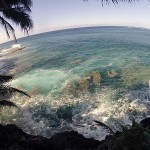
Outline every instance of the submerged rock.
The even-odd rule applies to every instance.
[[[89,87],[89,82],[87,78],[81,78],[78,80],[79,88],[81,91],[87,91]]]
[[[65,88],[65,93],[71,95],[75,95],[81,93],[79,92],[84,92],[88,91],[91,87],[91,85],[94,85],[99,86],[102,80],[102,78],[100,72],[96,71],[94,71],[90,74],[87,74],[83,77],[79,78],[74,84],[68,83]]]
[[[73,95],[76,94],[76,89],[74,85],[69,83],[68,83],[65,88],[65,94],[69,95]]]
[[[96,71],[93,71],[91,76],[93,76],[93,83],[96,85],[100,85],[100,83],[102,79],[100,72]]]
[[[108,76],[111,78],[113,78],[119,75],[118,74],[115,70],[110,70],[109,72],[108,70]]]
[[[90,74],[86,75],[86,77],[89,82],[89,84],[101,85],[100,84],[100,83],[102,79],[100,72],[96,71],[94,71]]]
[[[70,64],[80,64],[81,60],[79,59],[74,60],[70,61]]]
[[[79,79],[78,81],[79,85],[79,89],[83,91],[87,91],[89,89],[90,85],[100,85],[100,83],[102,79],[101,74],[97,71],[93,71],[92,73],[87,75],[84,77]]]

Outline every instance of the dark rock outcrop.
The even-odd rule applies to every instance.
[[[11,124],[5,126],[1,125],[0,126],[0,150],[68,150],[109,150],[111,144],[112,148],[116,142],[117,141],[122,139],[123,137],[128,143],[128,138],[124,137],[122,132],[117,132],[113,135],[108,135],[103,141],[99,141],[92,139],[85,138],[84,136],[80,134],[75,131],[68,131],[60,133],[57,134],[50,138],[45,138],[41,136],[36,136],[27,134],[15,125]],[[150,130],[150,117],[142,120],[139,124],[139,125],[145,128],[149,128]],[[135,128],[131,128],[131,133],[135,131]],[[137,137],[133,134],[129,134],[135,137]],[[147,144],[145,140],[144,142],[144,147],[146,143]],[[126,131],[129,133],[130,131]],[[131,140],[129,137],[129,141]],[[142,144],[139,146],[143,146]],[[149,129],[148,132],[146,133],[149,133]]]
[[[118,76],[118,74],[115,70],[111,70],[109,71],[108,72],[108,77],[113,78]]]
[[[146,118],[142,120],[141,120],[139,124],[143,127],[145,128],[149,128],[150,130],[150,117]]]
[[[98,147],[100,143],[99,141],[92,139],[88,139],[74,131],[66,132],[61,133],[57,134],[50,138],[45,138],[41,136],[35,136],[27,134],[15,125],[11,124],[5,126],[1,125],[0,126],[0,150],[64,150],[68,149],[79,150],[86,150],[90,149],[90,150]]]
[[[92,139],[88,139],[84,137],[84,136],[80,134],[75,131],[69,131],[71,132],[67,132],[59,133],[55,135],[51,138],[51,141],[52,149],[59,150],[65,150],[66,148],[76,150],[89,150],[97,148],[101,143],[102,142]]]
[[[16,125],[10,124],[5,126],[0,125],[0,150],[32,150],[47,150],[50,146],[50,144],[49,139],[43,138],[45,137],[35,136],[27,134],[24,132],[19,128]]]

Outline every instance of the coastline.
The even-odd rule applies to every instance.
[[[31,61],[31,62],[36,69],[35,71],[29,73],[32,73],[28,75],[23,78],[22,77],[22,81],[26,80],[28,81],[27,84],[32,83],[33,79],[38,79],[33,81],[37,81],[40,80],[43,84],[43,80],[41,79],[44,78],[46,79],[44,79],[47,83],[43,85],[45,86],[49,82],[53,79],[49,78],[47,78],[45,77],[51,77],[51,74],[53,74],[55,80],[57,74],[60,79],[63,76],[68,75],[69,77],[69,73],[73,70],[71,68],[75,67],[75,69],[79,67],[82,67],[83,69],[79,68],[82,70],[86,68],[84,65],[85,64],[93,65],[93,59],[98,61],[99,63],[100,64],[95,63],[95,65],[91,70],[95,69],[99,71],[102,73],[103,85],[106,81],[106,79],[104,79],[104,76],[109,76],[106,78],[112,81],[116,81],[114,80],[117,73],[116,73],[112,70],[114,66],[115,66],[118,61],[111,62],[112,60],[112,56],[108,59],[104,65],[105,68],[108,67],[108,70],[105,70],[105,73],[101,67],[101,69],[98,67],[96,66],[100,66],[102,62],[103,58],[108,58],[100,56],[104,54],[104,52],[103,51],[96,54],[95,57],[96,58],[89,56],[88,54],[89,58],[88,57],[84,60],[83,58],[79,59],[75,59],[71,59],[76,57],[71,57],[69,60],[68,57],[69,52],[72,54],[72,50],[74,50],[75,49],[71,49],[71,52],[69,51],[67,52],[68,54],[64,54],[62,58],[62,56],[58,54],[58,56],[56,55],[53,56],[53,53],[50,53],[49,47],[50,48],[49,44],[47,47],[48,48],[43,49],[43,45],[42,47],[40,43],[41,42],[35,43],[32,41],[37,47],[31,46],[30,49],[27,49],[27,53],[32,54],[31,57],[33,54],[33,57],[29,58],[25,56],[31,56],[29,55],[23,55],[22,53],[22,58],[24,58],[25,58],[25,60],[26,61],[19,61],[22,62],[18,65],[23,64],[25,64],[23,63],[30,60],[34,60],[33,62]],[[51,122],[52,124],[54,120],[54,125],[57,124],[57,120],[54,119],[56,118],[52,118],[53,116],[51,115],[56,113],[51,113],[50,110],[55,110],[55,105],[48,104],[49,101],[50,103],[50,99],[46,98],[45,97],[46,102],[44,101],[43,103],[43,97],[39,97],[37,96],[38,101],[37,99],[33,100],[35,97],[30,101],[32,103],[28,103],[27,105],[25,105],[26,103],[25,99],[23,104],[22,102],[22,106],[24,106],[26,110],[29,110],[26,112],[30,112],[30,115],[35,117],[30,119],[36,119],[37,115],[39,117],[38,119],[43,121],[41,124],[36,130],[37,131],[35,135],[40,135],[44,136],[45,133],[49,132],[51,133],[49,128],[49,131],[45,131],[41,130],[41,134],[38,132],[40,128],[43,129],[41,128],[47,127],[51,126]],[[90,109],[91,107],[90,103],[92,100],[93,108],[90,110],[89,108],[89,111],[83,110],[84,111],[82,120],[81,121],[81,127],[80,129],[84,129],[80,132],[78,131],[80,130],[76,130],[80,133],[84,133],[86,134],[88,132],[86,126],[84,127],[86,128],[82,128],[82,123],[88,123],[89,127],[89,133],[93,133],[91,132],[93,128],[91,125],[90,127],[91,123],[91,122],[88,121],[90,120],[91,121],[96,120],[94,119],[99,120],[106,123],[112,127],[111,124],[112,123],[111,120],[117,113],[118,108],[120,108],[120,110],[124,110],[122,108],[117,105],[115,109],[109,112],[110,115],[112,115],[112,118],[109,118],[108,122],[105,122],[105,118],[107,121],[107,116],[105,116],[106,112],[106,109],[109,110],[107,106],[106,108],[107,105],[104,105],[104,108],[102,112],[102,109],[101,104],[104,104],[104,101],[98,101],[100,105],[99,106],[97,102],[97,104],[95,108],[95,106],[93,102],[95,102],[88,94],[87,97],[85,99],[89,98],[89,100],[91,100],[86,103],[83,103],[84,99],[83,100],[81,96],[82,103],[80,100],[82,106],[85,106],[85,104],[89,104],[88,105]],[[127,109],[127,113],[129,112],[129,118],[127,118],[127,119],[131,119],[134,116],[139,114],[136,113],[134,108],[136,108],[140,110],[139,112],[141,114],[140,116],[144,117],[149,115],[149,111],[146,111],[150,109],[145,109],[150,107],[147,105],[149,107],[145,107],[143,104],[146,99],[149,103],[149,89],[147,92],[143,91],[138,91],[138,88],[133,91],[129,91],[131,96],[129,99],[130,103],[133,99],[133,103],[132,101],[131,105],[127,105],[129,106],[129,111]],[[67,118],[66,120],[68,114],[70,115],[73,108],[74,106],[72,105],[73,107],[68,107],[70,106],[70,102],[72,102],[72,96],[69,100],[70,97],[67,97],[67,95],[65,95],[64,99],[60,99],[62,100],[61,102],[59,98],[58,100],[60,104],[65,104],[66,107],[57,106],[58,109],[59,107],[56,117],[58,116],[60,120],[58,120],[59,122],[58,127],[62,125],[63,122],[61,122],[62,116],[61,114],[64,113],[65,115],[63,116],[66,122]],[[11,55],[10,59],[12,59],[12,61],[9,62],[9,57],[7,60],[7,58],[3,59],[5,61],[5,65],[6,71],[1,73],[5,74],[3,73],[7,74],[12,72],[11,71],[15,68],[15,64],[14,62],[13,64],[13,60],[15,61]],[[69,68],[70,66],[69,70],[67,67],[64,69],[68,70],[67,69],[70,71],[68,72],[64,72],[63,67],[62,72],[60,68],[60,70],[52,70],[50,65],[48,64],[53,64],[53,67],[59,68],[59,66],[63,65],[63,64],[65,61],[66,60],[66,64],[65,62],[64,66],[69,64]],[[132,67],[127,70],[125,70],[127,74],[123,74],[125,75],[120,77],[124,77],[123,79],[126,81],[128,79],[128,75],[132,76],[132,72],[130,72],[130,69],[132,69]],[[144,70],[139,70],[137,69],[133,72],[138,74],[136,74],[137,79],[141,79],[138,77],[140,76],[139,72],[145,72],[146,70],[148,71],[148,70],[148,68],[144,68]],[[139,60],[141,60],[137,57],[132,57],[133,63],[135,66],[136,62],[139,67]],[[87,41],[86,39],[82,41],[84,43],[81,43],[78,41],[74,42],[77,44],[79,42],[81,44],[86,45],[85,43],[86,43],[90,45],[92,44],[89,42],[93,42],[92,43],[95,41]],[[78,118],[79,118],[80,120],[80,115],[76,118],[75,123],[75,128],[79,129],[80,122],[76,122]],[[126,111],[125,114],[122,114],[122,118],[121,117],[119,119],[117,117],[115,117],[120,121],[122,121],[123,120],[119,120],[121,118],[121,119],[123,118],[124,119],[123,121],[126,122],[126,115]],[[106,89],[102,95],[106,96],[109,96],[109,91],[110,93],[112,92]],[[39,53],[38,61],[33,59],[35,55],[35,53],[37,54],[38,51]],[[101,137],[102,133],[102,132],[98,130],[95,130],[94,134],[97,135],[98,133]],[[110,54],[114,54],[112,53],[118,48],[109,48],[110,52],[113,52]],[[28,127],[32,128],[36,125],[35,124],[33,121],[32,127],[30,124],[27,124],[28,126]],[[88,83],[83,81],[86,81],[83,77],[83,80],[79,80],[82,85],[82,83],[86,83]],[[89,50],[89,54],[93,53],[93,51],[91,47]],[[75,105],[77,109],[75,110],[80,110],[81,110],[81,106],[77,107],[77,105]],[[28,117],[29,116],[25,116],[26,120],[27,123],[29,122]],[[44,57],[43,57],[41,59],[41,52],[45,54]],[[127,67],[126,63],[131,61],[127,61],[124,63],[124,67]],[[113,82],[109,85],[114,88],[114,84]],[[74,117],[75,115],[77,116],[77,113],[79,114],[80,114],[80,112],[78,111],[79,112],[75,111],[78,112],[76,113],[74,113]],[[60,45],[60,50],[64,50],[62,47],[62,45]],[[99,41],[95,43],[99,43],[101,44],[104,42]],[[79,54],[81,58],[81,50],[79,49],[80,50],[78,54]],[[92,81],[92,78],[88,78],[88,81]],[[84,84],[80,87],[84,90]],[[137,99],[141,100],[141,103],[138,103]],[[42,49],[38,49],[38,45],[38,43],[41,48]],[[19,120],[23,125],[25,125],[21,119],[21,121]],[[45,57],[46,56],[50,55],[51,54],[52,57]],[[141,110],[145,110],[146,113],[143,113]],[[97,95],[98,100],[101,95]],[[147,49],[146,45],[144,50],[148,50]],[[84,53],[84,49],[85,50],[84,46],[82,50]],[[7,122],[8,124],[11,123],[15,123],[13,122]],[[41,37],[39,37],[39,41],[41,41]],[[68,103],[66,103],[66,99],[68,99]],[[65,56],[67,56],[67,59],[65,59],[64,60]],[[31,53],[33,49],[35,52]],[[147,74],[145,73],[146,77],[149,72],[148,72],[147,73]],[[142,79],[143,78],[143,74],[142,74],[141,78]],[[65,130],[63,130],[61,128],[60,132]],[[135,47],[135,52],[137,52],[136,48]],[[143,48],[143,46],[141,43],[141,47]],[[70,47],[68,47],[68,50],[70,50]],[[57,83],[54,83],[54,85],[57,85]],[[110,101],[111,100],[113,95],[112,96],[110,95],[111,97]],[[111,109],[112,107],[113,106],[108,107]],[[69,110],[69,112],[67,108],[71,108]],[[6,115],[6,113],[3,113],[3,115]],[[88,50],[89,49],[86,49],[86,53]],[[45,126],[43,127],[43,123],[44,123]],[[106,46],[107,44],[107,39],[106,41]],[[83,56],[85,56],[85,55],[83,52]],[[18,55],[14,58],[18,57],[19,59]],[[43,62],[44,58],[46,60]],[[140,107],[135,107],[137,106],[142,106]],[[74,41],[75,40],[71,41],[73,43]],[[123,45],[120,42],[121,46]],[[58,66],[57,63],[57,59],[58,61]],[[81,76],[81,74],[77,75],[80,76]],[[30,79],[30,82],[27,80]],[[120,82],[117,84],[120,85]],[[33,106],[33,108],[29,107],[32,106]],[[92,117],[92,114],[93,114],[94,117]],[[45,123],[43,120],[46,120]],[[43,67],[42,69],[39,67]],[[53,72],[49,72],[49,70],[51,71]],[[122,102],[121,100],[118,102]],[[82,117],[82,113],[81,113],[81,117]],[[89,116],[91,116],[91,118],[89,118]],[[39,124],[41,123],[37,121]],[[20,127],[23,129],[22,127],[18,125]],[[79,32],[78,32],[79,34],[81,33]],[[31,44],[30,42],[29,46]],[[147,44],[148,43],[144,44],[147,45]],[[80,45],[78,46],[82,47]],[[110,47],[112,47],[111,44]],[[123,49],[119,50],[122,51],[122,50]],[[63,54],[64,51],[62,51]],[[108,56],[108,55],[109,54],[105,55]],[[28,58],[27,61],[26,58]],[[46,66],[46,67],[43,66],[47,65]],[[88,66],[87,70],[89,68]],[[38,77],[43,77],[41,78],[40,78]],[[69,91],[71,89],[70,87]],[[101,92],[103,92],[102,89]],[[41,112],[45,111],[44,112],[44,113]],[[116,112],[116,114],[113,113]],[[72,117],[71,115],[70,119]],[[15,117],[14,120],[16,119],[17,120]],[[129,124],[128,121],[127,124]],[[58,131],[57,128],[56,131]],[[94,37],[96,36],[91,36]],[[99,58],[98,56],[99,53]],[[128,99],[128,94],[127,97]],[[38,105],[33,105],[36,104]],[[133,109],[130,108],[132,107]],[[88,112],[91,111],[90,113]],[[118,116],[120,115],[119,113]],[[15,116],[18,117],[20,116]],[[31,131],[30,133],[32,134]],[[70,37],[69,35],[68,37]],[[63,43],[65,43],[64,41]],[[51,42],[50,44],[52,44]],[[144,60],[146,60],[145,58]],[[14,66],[12,65],[14,64]],[[77,71],[79,71],[78,69]],[[72,74],[74,74],[73,72]],[[130,79],[129,81],[131,81]],[[43,89],[42,87],[41,89]],[[88,89],[87,87],[86,89]],[[18,114],[17,112],[16,114]],[[104,113],[104,117],[103,116]],[[142,119],[141,117],[140,119]],[[92,135],[91,137],[93,137]],[[44,53],[45,52],[47,53]],[[89,61],[90,60],[92,61]],[[146,63],[147,65],[147,62]],[[22,70],[21,71],[22,73]],[[104,72],[101,72],[102,71]],[[44,75],[46,76],[43,76]],[[31,78],[32,77],[34,78]],[[109,99],[108,100],[109,102]],[[97,107],[97,110],[96,108]],[[49,111],[46,111],[47,110]],[[133,113],[133,116],[132,115]],[[102,121],[101,119],[102,118]],[[104,121],[103,119],[104,118]]]
[[[117,147],[118,149],[118,144],[116,147],[116,143],[120,140],[123,139],[120,148],[120,150],[126,147],[128,150],[132,150],[136,149],[137,144],[138,145],[146,149],[148,144],[148,141],[143,137],[139,134],[147,134],[145,133],[150,134],[150,118],[147,118],[142,120],[139,124],[134,122],[131,126],[126,127],[125,126],[123,131],[118,131],[112,135],[112,134],[107,135],[104,140],[100,141],[92,139],[86,138],[82,135],[78,133],[75,131],[68,131],[56,134],[50,138],[46,138],[41,136],[34,136],[26,133],[15,125],[11,124],[5,125],[6,126],[0,125],[0,149],[3,150],[42,150],[67,150],[65,149],[74,150],[108,150],[111,148],[112,150],[116,150]],[[140,139],[142,143],[134,143],[137,137],[137,136],[142,138],[144,139]],[[125,135],[125,131],[126,132],[130,133],[130,137],[129,135]],[[129,145],[126,144],[131,141],[134,142]],[[133,139],[130,139],[131,137],[130,138],[131,134]],[[135,130],[137,134],[134,134]],[[138,131],[143,131],[141,132]]]

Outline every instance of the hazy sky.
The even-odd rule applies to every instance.
[[[31,15],[34,22],[34,30],[29,33],[32,34],[54,30],[58,29],[74,27],[83,26],[106,25],[119,25],[130,26],[143,27],[150,28],[150,2],[147,1],[149,0],[141,0],[141,2],[137,3],[130,4],[126,3],[120,3],[120,4],[116,6],[112,4],[102,6],[101,4],[101,0],[97,1],[98,0],[89,0],[89,2],[83,2],[83,0],[33,0],[32,14]],[[6,35],[2,28],[0,28],[0,43],[8,40]],[[15,28],[17,37],[20,37],[24,35],[24,34],[20,32],[17,28]]]

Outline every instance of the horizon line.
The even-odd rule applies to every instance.
[[[17,41],[19,39],[25,38],[29,36],[36,36],[37,35],[51,32],[60,31],[74,29],[85,28],[100,27],[122,27],[131,28],[144,29],[142,30],[146,29],[144,30],[150,30],[150,26],[149,28],[147,27],[138,26],[124,25],[76,25],[72,26],[69,27],[69,26],[64,27],[60,28],[62,27],[58,28],[56,26],[54,30],[53,28],[51,31],[51,29],[48,31],[39,32],[39,33],[30,34],[27,36],[22,36],[18,38],[17,37]],[[5,41],[1,43],[0,42],[0,46],[2,44],[4,44],[8,42],[13,42],[14,40],[13,39],[11,40]]]

